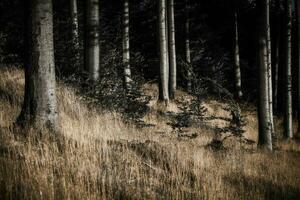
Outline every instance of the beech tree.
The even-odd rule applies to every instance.
[[[235,37],[234,54],[235,72],[235,79],[236,95],[239,99],[240,98],[243,96],[242,90],[241,75],[240,63],[239,42],[238,22],[238,17],[237,8],[235,11]]]
[[[187,64],[188,67],[187,72],[187,88],[188,92],[191,92],[192,88],[192,75],[191,58],[190,41],[190,26],[189,9],[189,4],[188,0],[185,0],[185,36],[185,60]]]
[[[25,81],[26,87],[23,109],[19,118],[20,119],[25,119],[27,124],[31,124],[34,127],[39,130],[46,128],[50,129],[54,131],[58,131],[58,117],[56,97],[56,86],[55,75],[54,56],[53,33],[53,23],[52,0],[32,0],[27,2],[31,9],[29,21],[30,26],[28,29],[30,38],[28,38],[28,48],[29,46],[28,63],[25,67]]]
[[[169,80],[168,51],[167,30],[167,18],[166,13],[167,15],[166,6],[166,0],[159,0],[159,33],[160,53],[160,86],[159,88],[160,92],[159,99],[163,101],[167,104],[168,104],[169,100]]]
[[[175,26],[174,7],[174,0],[168,0],[168,19],[169,43],[169,65],[170,69],[169,71],[170,75],[169,86],[170,99],[174,99],[175,97],[175,93],[177,86],[177,70],[176,55],[176,51],[175,32]]]
[[[269,150],[272,150],[272,138],[271,126],[270,111],[269,96],[268,65],[268,43],[267,45],[268,26],[267,28],[268,22],[269,8],[268,8],[270,0],[257,0],[257,6],[259,13],[258,19],[259,27],[258,35],[259,47],[259,58],[258,62],[259,66],[259,141],[259,145]]]
[[[276,23],[277,21],[276,28],[276,33],[274,49],[275,49],[274,62],[272,63],[274,66],[274,73],[273,92],[273,109],[276,113],[278,109],[278,72],[279,68],[280,56],[279,52],[281,39],[281,26],[280,7],[280,1],[278,0],[276,2],[276,11],[277,9],[276,18]]]
[[[285,82],[286,80],[285,87],[285,137],[288,138],[292,138],[293,136],[292,121],[292,72],[291,68],[292,62],[292,44],[291,46],[292,38],[292,1],[290,0],[286,0],[286,37],[285,45],[286,55],[285,60],[286,58],[285,67]]]
[[[100,60],[100,49],[99,28],[99,0],[86,0],[86,19],[85,48],[85,67],[89,74],[90,79],[96,82],[99,78]]]
[[[270,18],[270,3],[271,1],[269,0],[267,3],[266,18],[267,44],[267,50],[268,56],[267,60],[268,66],[268,92],[269,98],[268,96],[269,103],[270,124],[271,128],[272,135],[274,131],[273,111],[273,94],[272,75],[272,62],[271,43],[271,37]]]
[[[129,9],[129,0],[123,0],[123,24],[123,59],[124,73],[124,77],[125,87],[128,93],[129,92],[130,92],[132,88],[132,82],[130,64],[130,41],[129,24],[130,20]]]
[[[75,58],[75,63],[74,63],[76,68],[80,66],[77,66],[79,63],[80,56],[79,51],[79,32],[78,15],[78,11],[77,0],[70,0],[70,14],[72,29],[71,31],[72,35],[72,41],[75,54],[74,56]]]
[[[300,2],[297,0],[295,0],[296,9],[296,13],[297,31],[297,49],[298,47],[297,55],[297,59],[298,77],[298,89],[297,94],[298,92],[297,110],[298,114],[297,118],[298,122],[298,131],[297,135],[300,136]]]

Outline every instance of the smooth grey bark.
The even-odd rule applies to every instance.
[[[192,88],[192,73],[191,58],[190,41],[190,26],[189,9],[188,0],[185,0],[185,15],[186,13],[185,20],[185,60],[188,66],[187,73],[187,88],[188,92],[191,92]]]
[[[298,89],[297,94],[298,92],[297,112],[298,112],[297,116],[298,126],[297,135],[300,136],[300,4],[299,0],[295,0],[296,9],[296,13],[297,31],[297,49],[298,47],[297,54],[297,59],[298,77],[297,83],[298,85]]]
[[[129,6],[129,0],[124,0],[123,5],[123,10],[124,8],[123,15],[123,43],[122,41],[123,47],[123,57],[124,75],[125,88],[129,93],[132,89],[132,80],[131,76],[130,59],[130,34],[129,25],[130,21]]]
[[[272,135],[274,132],[274,125],[273,106],[273,94],[272,75],[272,61],[271,42],[271,38],[270,19],[270,1],[271,0],[267,1],[267,9],[266,13],[267,19],[267,26],[266,24],[267,30],[267,43],[268,61],[268,85],[269,105],[270,121],[271,125],[271,129]]]
[[[52,0],[32,0],[31,5],[31,22],[32,30],[30,64],[30,68],[29,72],[30,76],[25,78],[29,78],[30,102],[30,110],[31,122],[35,128],[42,130],[44,127],[56,131],[58,130],[58,118],[56,94],[56,84],[55,75],[54,56],[53,33],[53,21]]]
[[[258,36],[259,46],[259,58],[258,62],[259,66],[259,128],[259,139],[258,144],[265,149],[272,150],[272,139],[271,124],[269,108],[270,104],[269,103],[268,70],[268,61],[267,38],[267,19],[268,19],[267,15],[269,0],[257,0],[257,6],[260,14],[258,18],[259,28]]]
[[[174,99],[175,97],[175,92],[177,88],[177,70],[176,55],[176,51],[175,32],[175,26],[174,7],[174,0],[168,0],[168,17],[169,37],[169,73],[170,78],[169,83],[169,87],[170,99]]]
[[[165,31],[166,31],[166,35],[167,47],[166,45],[167,51],[166,49],[167,55],[166,54],[167,63],[167,68],[168,82],[168,86],[169,88],[170,75],[169,77],[170,73],[170,61],[169,44],[169,29],[168,20],[169,22],[168,17],[168,0],[165,0],[165,12],[166,10],[165,17],[165,22],[166,26]],[[169,97],[170,99],[170,91],[168,87]]]
[[[292,57],[292,44],[291,46],[292,38],[292,4],[291,0],[286,0],[286,42],[285,40],[286,49],[285,78],[286,83],[285,84],[285,137],[288,138],[293,138],[292,119],[292,73],[291,69],[292,61],[291,55]]]
[[[79,32],[78,17],[78,13],[77,0],[70,0],[70,14],[72,29],[72,40],[75,56],[74,54],[75,59],[75,63],[74,63],[76,68],[80,67],[79,66],[80,55],[79,50]]]
[[[86,0],[86,36],[85,41],[86,39],[85,60],[86,70],[88,71],[90,79],[96,82],[99,78],[100,60],[100,49],[99,28],[99,0]]]
[[[160,58],[160,89],[160,94],[161,94],[159,98],[167,104],[168,104],[169,100],[169,86],[168,61],[168,47],[167,36],[166,13],[166,0],[159,0],[159,28]]]
[[[238,98],[242,98],[243,95],[242,90],[241,74],[240,61],[239,44],[239,40],[238,23],[238,15],[236,10],[235,13],[235,45],[234,54],[235,72],[235,78],[236,96]]]

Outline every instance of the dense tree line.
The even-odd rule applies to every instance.
[[[293,138],[293,117],[299,115],[300,110],[300,3],[296,0],[233,0],[229,1],[221,0],[204,1],[190,0],[180,1],[172,0],[140,1],[134,0],[110,1],[88,0],[84,1],[74,0],[41,0],[9,1],[1,1],[1,24],[6,24],[0,32],[1,63],[22,63],[25,70],[25,90],[23,107],[17,123],[33,126],[38,129],[47,128],[59,132],[56,92],[56,74],[84,76],[96,86],[101,81],[103,68],[112,67],[110,63],[103,58],[108,55],[117,63],[120,76],[123,80],[123,87],[127,95],[132,95],[136,81],[133,75],[137,74],[148,80],[155,79],[159,86],[159,101],[163,101],[166,106],[176,98],[176,90],[180,87],[193,95],[196,87],[205,87],[198,84],[199,79],[212,80],[212,89],[217,83],[229,89],[238,101],[249,100],[258,104],[259,128],[259,145],[272,151],[272,138],[276,132],[274,124],[274,116],[284,114],[284,137]],[[10,6],[14,12],[4,11]],[[23,34],[17,30],[20,26]],[[14,46],[22,47],[14,50]],[[213,89],[211,94],[218,92]],[[115,48],[115,55],[111,54]]]

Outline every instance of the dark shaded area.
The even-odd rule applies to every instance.
[[[189,0],[191,21],[190,30],[192,57],[192,64],[195,77],[208,77],[234,93],[234,19],[234,0]],[[143,0],[131,0],[130,5],[130,26],[131,66],[134,80],[140,83],[151,80],[158,80],[159,68],[157,18],[158,14],[157,1]],[[70,4],[68,0],[53,0],[54,20],[55,59],[57,74],[61,77],[80,74],[79,66],[83,66],[84,48],[84,31],[85,27],[84,12],[84,0],[78,0],[80,59],[79,63],[75,63],[74,50],[72,48],[70,10]],[[109,76],[114,80],[118,79],[123,82],[122,47],[122,2],[118,0],[102,0],[100,6],[101,73],[102,77]],[[254,0],[239,0],[236,5],[238,16],[242,78],[242,86],[245,101],[257,102],[257,65],[256,61],[257,51],[257,41],[256,37],[257,25],[257,12]],[[23,34],[25,30],[24,23],[24,1],[18,0],[1,0],[0,5],[0,21],[2,25],[0,31],[0,65],[6,65],[10,64],[22,66],[22,58],[24,49]],[[184,29],[185,13],[184,1],[175,1],[176,44],[178,67],[178,86],[186,87],[186,78],[187,66],[184,60],[184,43],[185,33]],[[272,39],[274,51],[276,38],[280,31],[280,48],[281,62],[279,68],[279,94],[283,94],[284,76],[284,49],[285,25],[283,0],[280,7],[276,6],[275,1],[271,4]],[[297,68],[293,67],[293,83],[296,89]],[[283,98],[278,98],[279,111],[282,111]],[[297,104],[296,91],[294,89],[294,103]],[[293,58],[293,65],[297,64]],[[120,87],[117,83],[114,87]],[[294,25],[294,32],[297,30]],[[294,50],[298,48],[294,45]]]
[[[253,191],[253,190],[257,191],[257,194],[262,194],[263,198],[267,200],[295,200],[299,199],[300,195],[300,191],[299,188],[292,187],[294,186],[274,184],[274,182],[273,182],[259,178],[247,177],[246,175],[240,174],[233,174],[230,176],[225,177],[226,182],[227,182],[233,185],[238,189],[240,187],[245,188],[247,188],[242,190],[246,192],[249,187],[248,191]],[[243,199],[255,199],[256,197],[251,195],[255,194],[250,192],[248,194],[247,192],[243,194]]]
[[[233,14],[232,1],[217,0],[205,1],[190,0],[191,31],[192,64],[197,75],[206,76],[210,74],[221,83],[232,90],[233,88],[233,82],[227,80],[233,80],[233,32],[234,18]],[[159,64],[158,56],[157,5],[157,1],[142,0],[142,1],[134,0],[130,2],[130,37],[133,74],[142,76],[147,80],[157,79]],[[101,0],[100,11],[101,57],[102,69],[107,67],[112,68],[116,68],[117,74],[122,74],[121,54],[121,32],[122,2],[117,0]],[[1,9],[1,24],[5,24],[0,32],[3,39],[0,43],[1,50],[0,55],[2,62],[9,63],[22,63],[20,55],[22,51],[23,37],[20,30],[24,29],[24,25],[22,20],[23,10],[22,1],[18,0],[4,0],[0,2]],[[68,75],[77,71],[74,67],[74,52],[71,47],[71,27],[68,0],[53,0],[54,18],[55,52],[56,67],[59,76],[63,74]],[[247,76],[243,76],[243,88],[255,93],[256,84],[255,49],[255,38],[253,32],[255,29],[255,10],[251,1],[244,0],[239,4],[240,15],[239,22],[240,26],[241,54],[243,75],[247,74]],[[179,85],[185,86],[184,47],[184,27],[185,13],[183,1],[175,1],[176,37],[179,67]],[[80,65],[83,66],[84,28],[84,1],[78,1],[81,58]],[[217,69],[214,75],[210,72],[212,65]],[[112,64],[107,58],[114,62],[113,67]]]

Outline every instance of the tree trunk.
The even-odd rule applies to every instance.
[[[237,98],[241,99],[243,95],[241,85],[241,75],[240,62],[239,45],[238,25],[238,20],[237,11],[235,11],[235,54],[234,58],[235,64],[235,78],[236,94]]]
[[[130,93],[132,89],[132,80],[131,76],[130,59],[130,42],[129,23],[130,19],[129,12],[129,0],[124,0],[124,5],[123,10],[124,8],[123,17],[123,57],[124,75],[125,89]]]
[[[169,83],[170,77],[170,61],[169,44],[169,29],[168,20],[169,22],[168,17],[168,0],[165,0],[165,7],[166,11],[165,18],[166,30],[165,28],[166,34],[166,39],[167,45],[166,47],[167,51],[166,49],[167,55],[166,54],[167,63],[167,69],[168,81],[168,85],[169,99],[170,97]]]
[[[296,9],[297,25],[297,56],[298,80],[297,79],[298,83],[298,95],[297,110],[298,114],[297,116],[298,124],[298,128],[297,135],[300,136],[300,2],[297,0],[295,0]]]
[[[91,80],[96,81],[99,79],[100,57],[100,50],[99,29],[99,0],[87,0],[86,3],[86,36],[85,41],[86,39],[85,60],[86,70],[88,70],[89,76]]]
[[[58,131],[58,117],[56,97],[56,84],[55,75],[54,56],[53,33],[53,23],[52,0],[32,0],[31,7],[32,8],[31,13],[32,36],[31,47],[31,58],[29,74],[30,74],[29,84],[30,106],[30,111],[31,121],[36,129],[42,130],[44,128],[48,128],[54,131]]]
[[[80,54],[79,51],[79,32],[78,17],[77,0],[70,0],[70,13],[71,17],[72,33],[72,39],[73,47],[75,55],[74,56],[75,60],[74,64],[77,70],[79,67]]]
[[[272,150],[272,140],[270,115],[269,108],[270,104],[269,103],[268,70],[268,61],[267,38],[267,22],[268,8],[269,0],[257,0],[257,4],[260,16],[258,17],[259,29],[258,37],[259,41],[259,128],[259,142],[258,140],[259,145],[268,150]]]
[[[286,0],[287,27],[286,28],[286,62],[285,81],[286,79],[285,88],[285,137],[290,138],[294,137],[293,136],[292,123],[292,79],[291,68],[292,60],[291,56],[292,50],[291,42],[292,26],[292,9],[291,0]]]
[[[192,72],[191,59],[190,42],[190,26],[189,9],[188,0],[185,0],[185,15],[186,13],[185,22],[185,58],[188,67],[187,68],[187,88],[188,92],[191,92],[192,88]]]
[[[271,130],[272,134],[274,133],[274,129],[273,110],[273,94],[272,75],[272,64],[271,39],[270,19],[270,0],[267,3],[267,26],[266,24],[267,30],[267,43],[268,61],[268,84],[269,90],[268,88],[269,100],[269,108],[270,116]]]
[[[277,23],[278,23],[277,26],[276,40],[275,51],[275,57],[274,62],[275,60],[274,67],[274,85],[273,102],[273,107],[275,112],[279,111],[278,110],[278,74],[280,58],[279,52],[280,46],[280,42],[281,36],[280,31],[281,33],[280,26],[280,20],[278,20]]]
[[[169,36],[169,62],[170,70],[169,68],[170,74],[170,79],[169,86],[170,98],[173,99],[175,98],[175,93],[177,86],[177,72],[176,53],[175,33],[175,26],[174,7],[174,0],[168,0],[168,16]]]
[[[159,32],[160,52],[160,92],[160,100],[164,101],[167,105],[169,101],[169,95],[168,84],[169,80],[168,67],[168,57],[167,59],[168,54],[167,50],[168,50],[167,38],[166,29],[167,29],[166,22],[166,0],[159,0]]]

